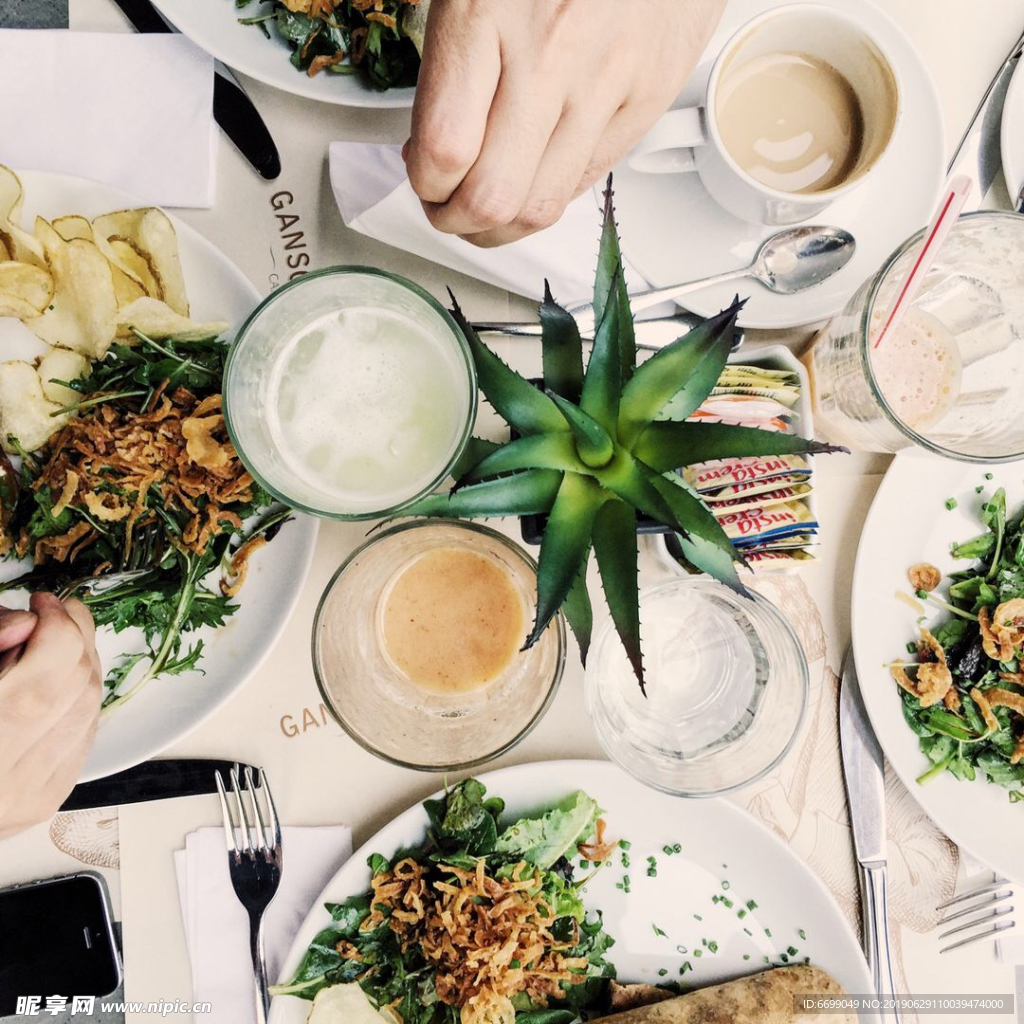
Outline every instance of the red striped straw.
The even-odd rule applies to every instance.
[[[916,298],[929,270],[960,213],[973,187],[972,180],[965,174],[951,180],[935,215],[924,235],[922,244],[879,333],[873,347],[877,348],[889,332],[895,329],[907,309]]]

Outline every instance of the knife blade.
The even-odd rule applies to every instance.
[[[964,212],[979,209],[1001,166],[1000,128],[1003,106],[1009,84],[1024,49],[1024,33],[1022,33],[991,81],[949,164],[948,178],[965,173],[977,185],[965,205]]]
[[[188,796],[211,794],[217,792],[214,776],[215,772],[229,773],[236,766],[243,770],[247,767],[245,763],[216,759],[198,759],[158,759],[145,762],[113,775],[77,785],[59,810],[69,811]]]
[[[859,686],[852,651],[848,651],[843,664],[839,706],[839,727],[842,761],[855,854],[860,870],[863,941],[876,995],[884,998],[895,994],[888,928],[884,762],[882,752],[868,721]],[[898,1023],[899,1015],[894,1008],[889,1016]]]
[[[213,114],[217,123],[239,151],[261,176],[268,180],[276,179],[281,172],[280,158],[275,144],[259,112],[228,69],[216,61],[213,91]],[[149,0],[114,0],[136,31],[143,33],[170,33],[175,31],[164,19]]]

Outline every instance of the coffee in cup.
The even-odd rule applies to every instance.
[[[899,119],[900,95],[896,75],[878,44],[846,14],[825,5],[805,3],[778,7],[745,24],[727,43],[712,68],[704,107],[673,110],[666,114],[631,154],[628,162],[637,170],[658,173],[697,170],[710,195],[726,209],[745,220],[769,224],[795,223],[820,213],[831,201],[855,187],[875,168],[888,148]]]

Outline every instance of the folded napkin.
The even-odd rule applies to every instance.
[[[248,1024],[255,1021],[253,979],[248,940],[249,932],[247,915],[236,897],[230,881],[223,828],[201,828],[187,835],[185,849],[173,854],[191,968],[194,1000],[210,1002],[213,1011],[203,1016],[204,1024]],[[346,826],[290,827],[282,828],[283,868],[279,889],[264,918],[267,972],[271,984],[276,983],[290,944],[321,890],[352,852],[351,830]]]
[[[125,189],[149,203],[180,207],[211,207],[214,197],[216,127],[212,117],[213,59],[181,35],[76,32],[61,30],[0,30],[0,95],[9,99],[0,105],[0,162],[13,167],[56,171],[85,177]]]
[[[545,277],[549,280],[554,296],[564,304],[587,299],[592,293],[600,220],[594,195],[589,191],[570,204],[561,220],[550,228],[513,243],[493,249],[482,249],[454,235],[440,233],[431,226],[407,178],[400,147],[365,143],[335,142],[330,145],[330,181],[343,219],[351,229],[509,291],[540,300]],[[626,263],[627,279],[632,290],[645,287],[644,278]]]

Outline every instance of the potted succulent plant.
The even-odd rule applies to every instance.
[[[743,304],[738,300],[638,366],[631,312],[608,179],[594,295],[597,328],[589,361],[584,372],[581,338],[574,318],[553,300],[547,285],[539,313],[542,328],[543,390],[516,373],[480,341],[452,296],[453,314],[470,344],[482,393],[515,433],[504,445],[473,437],[453,473],[455,483],[450,492],[431,495],[402,510],[404,515],[464,518],[546,515],[538,563],[537,616],[525,646],[533,645],[561,608],[575,634],[585,664],[591,634],[592,610],[585,577],[593,550],[610,614],[642,688],[644,684],[638,597],[636,527],[639,513],[678,533],[685,556],[696,567],[743,593],[735,564],[744,560],[707,507],[674,471],[682,467],[719,458],[822,453],[841,449],[797,436],[744,427],[687,421],[717,383],[730,352],[736,318]],[[673,420],[658,419],[671,399]]]

